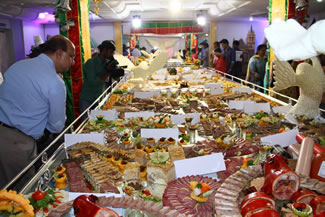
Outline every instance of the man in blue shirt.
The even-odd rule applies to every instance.
[[[139,49],[139,45],[136,45],[134,49],[132,51],[132,55],[134,58],[135,59],[136,59],[141,56],[141,53]]]
[[[232,71],[234,66],[235,60],[235,52],[229,45],[229,43],[227,39],[222,39],[220,42],[223,48],[223,54],[226,61],[226,65],[227,73],[232,74]]]
[[[49,40],[40,46],[39,51],[41,54],[34,58],[20,61],[12,65],[4,74],[4,81],[0,88],[0,173],[0,190],[36,157],[37,150],[36,139],[41,137],[46,129],[52,133],[58,133],[63,129],[65,122],[65,110],[66,92],[64,83],[58,74],[66,71],[74,64],[75,52],[75,48],[72,42],[68,39],[59,35],[53,37]]]

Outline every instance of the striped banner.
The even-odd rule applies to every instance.
[[[144,33],[163,34],[169,34],[188,33],[203,32],[203,27],[196,24],[196,22],[191,21],[187,21],[185,22],[152,22],[144,23],[141,28],[134,29],[134,28],[131,29],[131,33]]]

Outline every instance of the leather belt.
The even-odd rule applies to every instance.
[[[8,128],[12,129],[16,129],[16,128],[8,125],[0,121],[0,125],[5,127]]]

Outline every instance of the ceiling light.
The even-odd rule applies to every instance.
[[[249,19],[249,21],[253,21],[254,20],[253,16],[250,16]]]
[[[197,16],[197,23],[202,26],[204,26],[206,24],[206,20],[203,14],[201,13],[200,12]]]
[[[40,19],[44,19],[45,17],[45,13],[39,13],[38,18]]]
[[[132,24],[134,28],[139,28],[141,26],[141,22],[140,15],[134,15],[132,20]]]
[[[179,0],[171,0],[169,3],[169,7],[172,12],[177,12],[181,10],[181,1]]]
[[[323,2],[323,0],[317,0],[317,2]]]
[[[206,34],[204,35],[207,37],[210,35]]]

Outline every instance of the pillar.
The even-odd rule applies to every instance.
[[[79,116],[79,101],[83,79],[84,64],[91,56],[90,36],[89,25],[89,0],[71,0],[70,5],[72,10],[68,12],[60,11],[59,9],[58,13],[60,20],[60,34],[70,39],[74,43],[76,50],[75,65],[70,68],[70,70],[64,73],[64,80],[66,87],[67,95],[66,108],[67,120],[67,124],[71,123],[76,118]],[[69,29],[64,28],[70,22]]]
[[[216,21],[212,21],[210,24],[209,38],[210,44],[209,48],[210,52],[209,52],[210,54],[213,53],[214,47],[213,48],[213,44],[217,39],[217,23]],[[213,61],[210,59],[211,57],[209,54],[209,62]]]
[[[123,54],[122,49],[122,27],[121,22],[114,22],[114,26],[115,38],[116,51],[121,54]]]
[[[290,0],[270,0],[269,3],[269,25],[270,25],[275,22],[282,20],[286,20],[288,19],[289,1]],[[270,48],[270,51],[268,57],[267,69],[266,71],[267,75],[265,77],[265,85],[263,85],[267,88],[269,88],[270,73],[270,69],[272,61],[275,59],[274,52],[272,48]]]

